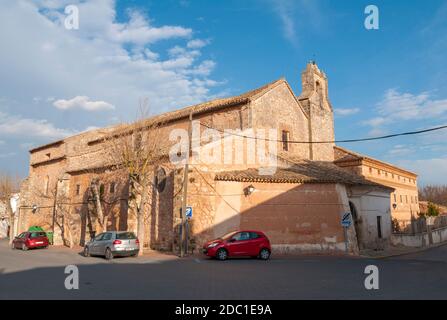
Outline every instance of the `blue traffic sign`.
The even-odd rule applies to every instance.
[[[342,218],[341,220],[341,224],[342,226],[348,228],[346,227],[350,227],[352,223],[351,214],[350,212],[346,212],[348,213],[344,213]]]
[[[186,208],[186,217],[189,219],[191,219],[193,215],[193,211],[192,207],[188,206]]]

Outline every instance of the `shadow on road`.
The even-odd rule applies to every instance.
[[[401,260],[375,261],[356,259],[341,259],[334,257],[304,257],[295,259],[275,259],[268,261],[263,261],[248,259],[234,259],[223,262],[210,259],[195,259],[191,258],[167,261],[159,260],[127,258],[98,263],[78,265],[79,275],[79,290],[67,290],[64,285],[67,275],[64,266],[39,268],[23,271],[0,274],[0,299],[406,299],[410,298],[433,299],[447,299],[447,277],[445,271],[446,264],[442,262],[413,264],[409,261],[404,264]],[[380,290],[366,290],[364,286],[364,267],[372,262],[376,263],[380,271]]]

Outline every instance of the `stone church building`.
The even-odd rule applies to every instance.
[[[175,129],[189,130],[192,117],[200,148],[211,144],[219,148],[228,143],[232,146],[212,161],[205,161],[192,151],[189,157],[188,188],[186,203],[193,208],[193,215],[189,222],[189,237],[198,247],[208,240],[238,229],[256,229],[264,231],[270,239],[274,252],[344,251],[347,242],[349,252],[356,254],[360,249],[385,247],[388,243],[391,232],[392,197],[395,188],[367,177],[349,168],[341,160],[340,151],[334,143],[334,128],[333,109],[328,97],[328,83],[326,75],[311,61],[302,73],[302,93],[296,96],[285,79],[280,79],[264,86],[238,96],[210,101],[150,118],[148,122],[162,121],[163,139],[168,140]],[[94,179],[99,180],[102,210],[107,218],[107,230],[137,230],[137,221],[134,211],[129,205],[129,181],[124,170],[112,169],[104,162],[105,140],[117,131],[118,126],[86,132],[41,146],[30,151],[30,163],[29,176],[22,185],[19,224],[22,229],[38,224],[49,231],[54,231],[55,242],[82,246],[98,229],[98,219],[92,203],[91,184]],[[144,246],[159,250],[178,250],[183,188],[184,167],[167,160],[153,168],[154,182],[151,186],[151,205],[144,209],[145,237]],[[249,156],[250,144],[253,140],[257,143],[274,144],[276,162],[268,164],[272,170],[265,172],[266,164]],[[277,139],[253,139],[255,130],[262,129],[276,131]],[[223,133],[230,129],[241,134],[222,135],[221,139],[209,141],[209,129]],[[341,217],[351,211],[353,223],[346,233],[341,224]],[[243,142],[236,147],[230,140],[236,136]],[[228,161],[219,161],[228,156],[228,150],[232,151]]]

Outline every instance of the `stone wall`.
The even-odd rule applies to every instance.
[[[257,99],[250,105],[252,116],[252,128],[274,129],[277,130],[277,139],[281,140],[282,131],[289,131],[289,140],[302,141],[309,141],[308,119],[300,105],[297,101],[293,93],[285,82],[283,82]],[[309,159],[309,144],[289,144],[289,149],[288,153],[298,158]],[[283,149],[282,143],[277,143],[277,152],[284,150]]]
[[[335,184],[299,184],[277,183],[250,183],[218,181],[216,185],[217,196],[215,198],[216,211],[212,230],[208,230],[209,238],[215,238],[228,232],[240,229],[251,229],[264,231],[269,238],[276,252],[331,251],[344,251],[345,247],[343,230],[340,224],[340,220],[347,204],[342,194],[342,190],[337,188]],[[245,196],[243,189],[249,185],[253,185],[255,190],[253,194]],[[351,242],[349,251],[355,252],[356,244]]]

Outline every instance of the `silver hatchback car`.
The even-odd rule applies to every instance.
[[[139,241],[133,232],[123,231],[109,231],[100,234],[90,241],[85,245],[83,254],[86,257],[98,255],[99,256],[103,256],[108,260],[112,259],[116,256],[137,256],[139,252]]]

